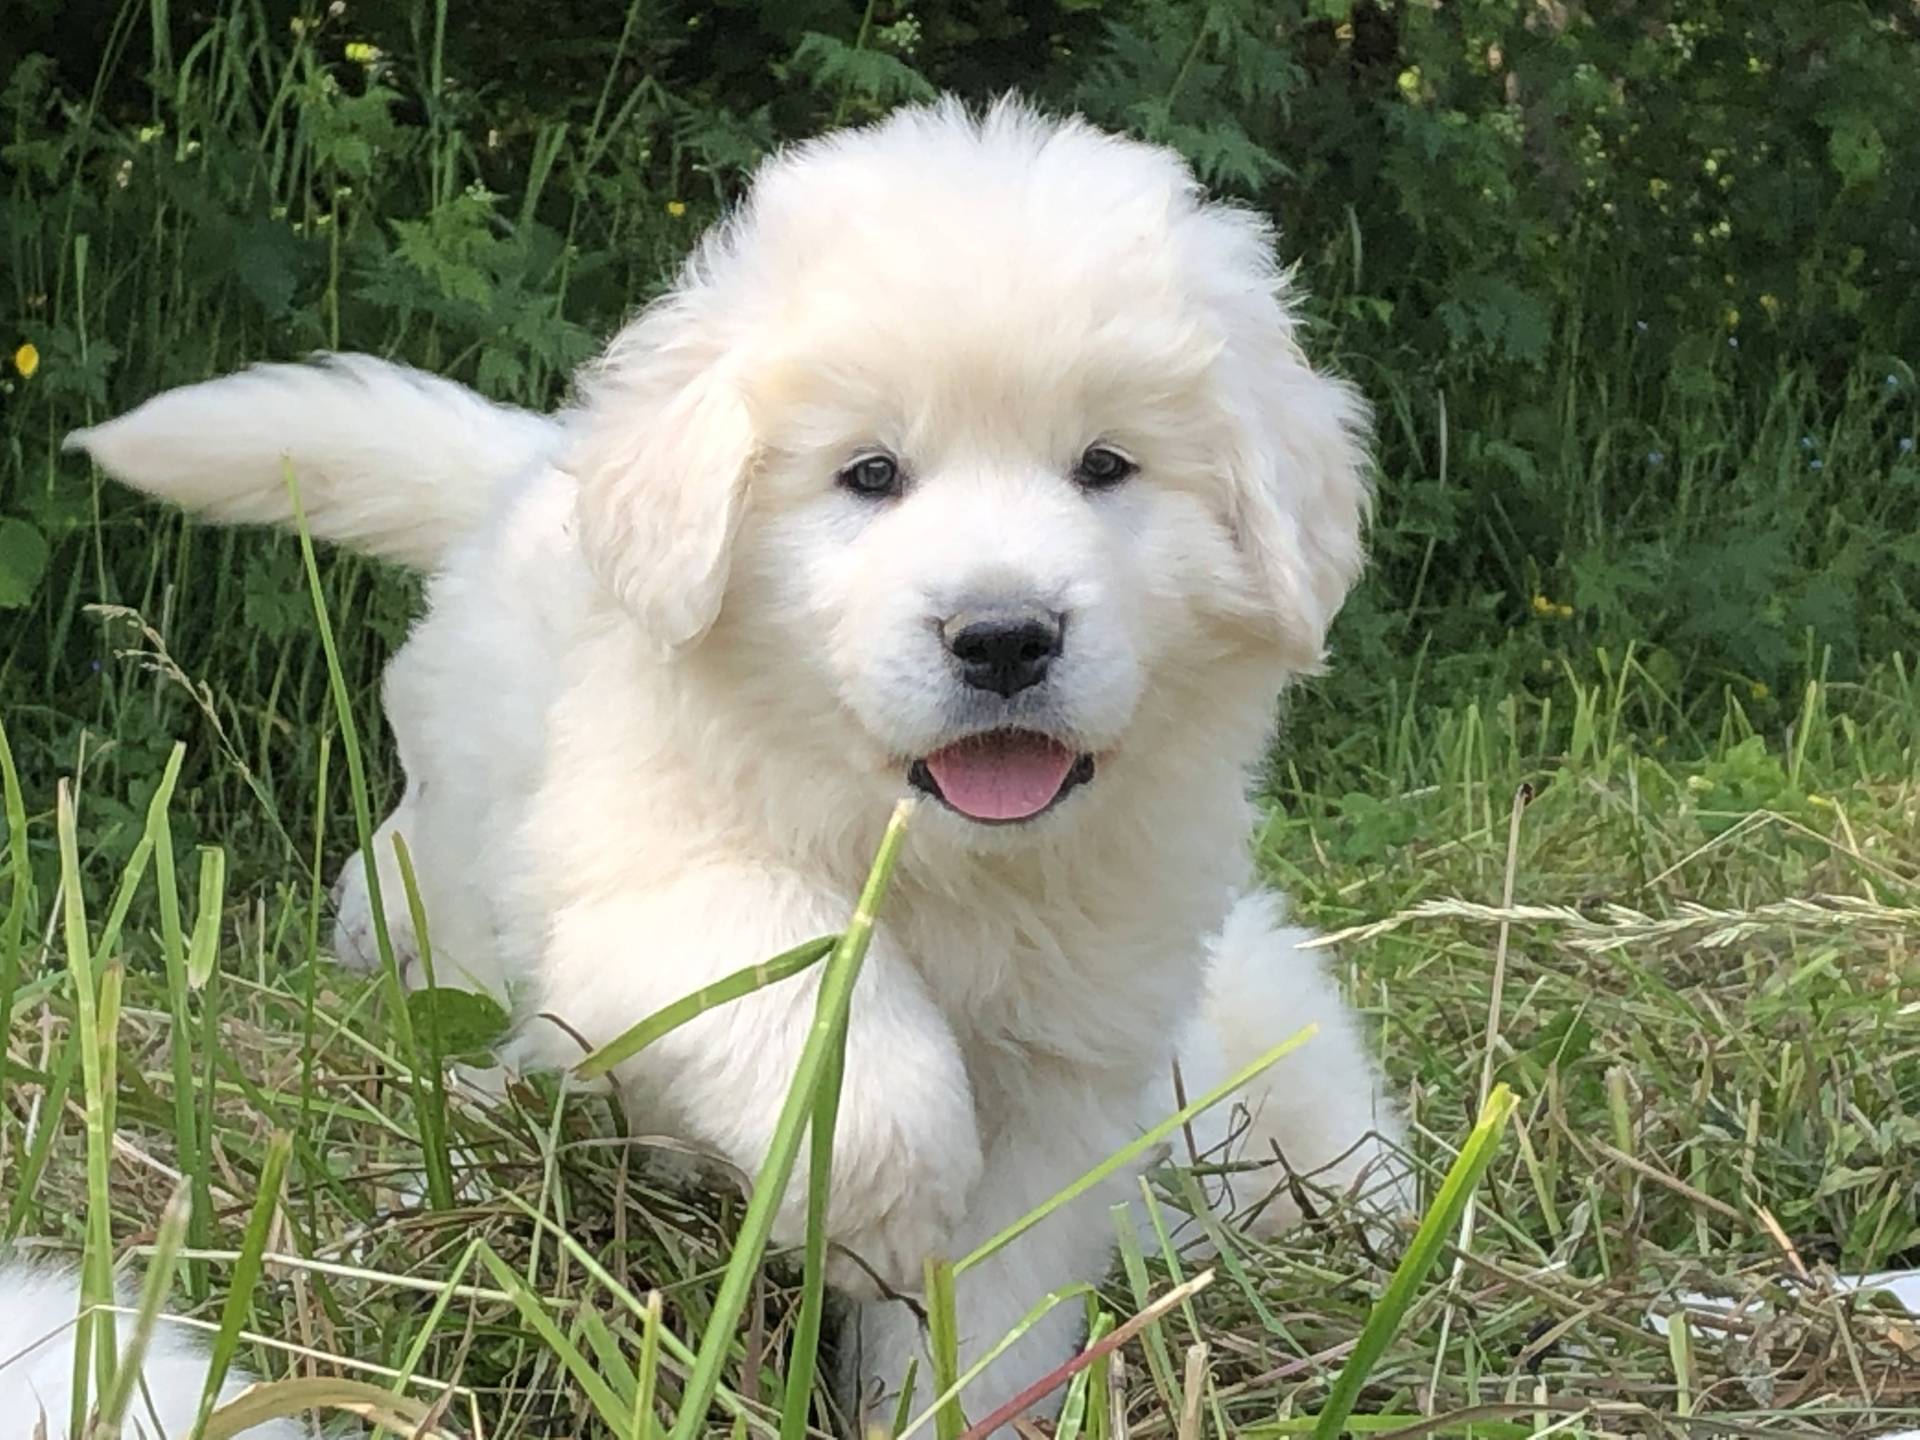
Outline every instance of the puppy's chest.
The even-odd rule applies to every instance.
[[[1099,917],[1079,907],[975,906],[935,904],[915,905],[901,938],[953,1030],[970,1054],[1028,1051],[1078,1064],[1111,1062],[1117,1055],[1165,1046],[1199,994],[1204,963],[1205,917],[1198,913],[1111,913]]]

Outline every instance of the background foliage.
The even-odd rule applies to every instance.
[[[207,702],[262,785],[272,785],[275,734],[317,693],[317,654],[291,551],[277,542],[193,532],[95,481],[57,446],[64,432],[172,384],[329,345],[372,350],[443,370],[504,398],[544,406],[777,143],[947,88],[980,98],[1010,87],[1180,147],[1218,189],[1277,215],[1311,293],[1312,349],[1356,378],[1379,409],[1381,471],[1375,566],[1337,633],[1336,675],[1296,710],[1297,752],[1338,768],[1342,738],[1392,694],[1396,707],[1555,687],[1632,645],[1672,709],[1661,730],[1707,723],[1732,698],[1761,716],[1807,667],[1844,680],[1912,635],[1920,606],[1920,179],[1915,6],[1725,0],[1667,3],[1044,0],[508,5],[69,4],[24,0],[3,41],[0,336],[38,356],[7,368],[0,532],[0,695],[33,722],[15,742],[43,775],[91,728],[152,773],[180,700],[112,664],[113,633],[81,613],[85,601],[124,602],[159,623],[184,672],[228,679]],[[402,583],[344,562],[332,567],[336,612],[367,639],[347,660],[369,682],[411,605]],[[229,778],[201,800],[233,824],[264,824]]]

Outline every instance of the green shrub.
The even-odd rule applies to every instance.
[[[5,374],[6,491],[0,499],[0,687],[38,719],[22,742],[71,752],[76,726],[115,730],[134,688],[83,603],[127,602],[158,622],[187,673],[220,677],[215,700],[264,770],[296,697],[317,694],[316,654],[280,542],[185,532],[57,454],[62,433],[172,383],[334,345],[402,356],[526,404],[549,404],[600,337],[649,294],[771,145],[946,88],[980,98],[1008,87],[1181,147],[1213,185],[1277,216],[1304,269],[1312,347],[1355,376],[1380,411],[1381,494],[1373,573],[1338,629],[1336,678],[1298,713],[1302,734],[1333,737],[1374,710],[1383,686],[1431,700],[1563,681],[1566,657],[1633,643],[1683,708],[1734,688],[1756,706],[1820,654],[1839,678],[1912,636],[1920,587],[1920,180],[1914,17],[1860,4],[1563,4],[1086,0],[856,5],[837,0],[673,6],[294,7],[227,0],[207,12],[127,5],[91,27],[42,2],[21,16],[0,102],[6,168],[0,338],[38,354]],[[376,641],[399,634],[411,595],[361,566],[341,563],[335,604]],[[370,683],[384,642],[346,658]]]

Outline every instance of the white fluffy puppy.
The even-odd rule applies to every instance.
[[[0,1256],[0,1413],[15,1434],[62,1440],[69,1435],[73,1391],[75,1322],[80,1308],[79,1278],[68,1268],[36,1265]],[[183,1439],[192,1432],[208,1373],[209,1355],[195,1341],[163,1320],[151,1336],[123,1425],[122,1434]],[[308,1432],[299,1422],[282,1418],[245,1429],[248,1440],[301,1440]],[[254,1380],[236,1368],[230,1371],[220,1393],[221,1404],[233,1399]],[[116,1337],[124,1357],[135,1321],[123,1314],[118,1318]],[[123,1292],[116,1297],[124,1307],[130,1298]],[[88,1402],[95,1407],[102,1397],[93,1393]]]
[[[922,804],[855,998],[830,1195],[840,1281],[855,1293],[864,1400],[894,1387],[921,1346],[910,1306],[927,1256],[961,1256],[1170,1112],[1176,1047],[1192,1091],[1314,1019],[1321,1034],[1255,1096],[1250,1152],[1346,1184],[1367,1172],[1386,1128],[1376,1072],[1330,980],[1253,886],[1247,775],[1270,740],[1279,691],[1320,660],[1327,627],[1362,562],[1363,406],[1303,357],[1265,222],[1207,198],[1176,154],[1002,103],[980,118],[948,102],[787,150],[763,165],[739,210],[581,377],[574,406],[550,420],[492,406],[453,385],[363,358],[268,368],[171,393],[74,440],[115,476],[221,519],[286,522],[283,456],[296,470],[313,532],[434,571],[429,613],[389,670],[385,697],[410,784],[383,833],[404,831],[421,872],[439,975],[511,990],[594,1045],[717,977],[843,926],[894,800],[919,791]],[[618,1078],[647,1121],[757,1169],[809,1024],[816,980],[808,975],[703,1016],[642,1053]],[[1090,1195],[961,1280],[963,1361],[1000,1339],[1045,1292],[1102,1275],[1119,1187]],[[976,1419],[1071,1352],[1079,1305],[1062,1305],[965,1393]],[[357,860],[347,871],[340,946],[366,955],[370,920]],[[527,1042],[577,1059],[577,1040],[534,1021]],[[387,879],[389,927],[409,944],[399,883]]]

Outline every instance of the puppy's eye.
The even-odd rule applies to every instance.
[[[837,481],[844,488],[860,496],[872,498],[884,498],[898,495],[903,484],[899,463],[890,455],[875,453],[857,459],[838,472]]]
[[[1087,449],[1079,460],[1075,473],[1076,482],[1088,489],[1103,489],[1115,487],[1133,474],[1138,468],[1134,461],[1112,448],[1097,445]]]

